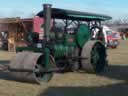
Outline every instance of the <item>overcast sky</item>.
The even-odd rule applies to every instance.
[[[29,17],[32,13],[36,14],[38,11],[42,10],[42,4],[47,3],[49,3],[53,5],[53,7],[63,8],[68,9],[82,11],[84,11],[96,13],[101,13],[109,15],[113,17],[114,18],[119,18],[123,17],[124,18],[128,17],[128,0],[0,0],[0,17],[15,17],[19,16],[24,17]]]

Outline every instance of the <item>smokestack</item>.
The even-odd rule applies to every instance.
[[[49,4],[45,4],[43,5],[44,11],[44,34],[46,41],[49,41],[50,28],[51,14],[51,6],[53,5]]]

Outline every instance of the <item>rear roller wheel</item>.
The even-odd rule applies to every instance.
[[[84,57],[88,59],[82,59],[81,61],[82,69],[87,72],[91,73],[95,73],[100,72],[103,70],[106,63],[106,50],[103,44],[99,41],[88,41],[84,46],[82,50],[81,57]]]
[[[52,77],[53,75],[52,71],[51,73],[43,73],[42,70],[43,72],[45,68],[46,71],[46,67],[43,63],[44,62],[43,55],[41,53],[25,52],[20,52],[22,53],[17,53],[16,57],[14,58],[13,59],[10,64],[10,69],[24,70],[28,69],[26,70],[32,70],[32,72],[11,72],[11,74],[16,80],[28,82],[41,84],[42,81],[48,82]],[[52,57],[51,57],[49,66],[47,68],[49,68],[53,66],[54,65],[54,61]]]

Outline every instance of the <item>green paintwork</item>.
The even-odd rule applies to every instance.
[[[65,40],[61,40],[61,43],[57,44],[56,44],[53,46],[54,48],[53,47],[54,51],[54,56],[57,58],[62,57],[69,54],[69,53],[73,52],[73,51],[76,46],[76,44],[75,35],[67,34],[65,34],[63,39]]]
[[[41,81],[45,82],[49,82],[47,81],[51,80],[52,76],[53,78],[53,73],[47,73],[43,74],[43,75],[41,79]]]
[[[28,47],[17,47],[16,50],[16,52],[27,51],[38,52],[42,52],[42,49],[40,48]]]
[[[45,62],[44,65],[45,63],[45,68],[48,69],[49,69],[49,65],[50,57],[50,50],[47,48],[45,48],[44,55],[45,53],[44,57],[45,55]]]
[[[78,17],[82,19],[92,19],[93,21],[93,19],[106,20],[110,19],[111,18],[106,18],[102,16],[97,16],[91,15],[93,16],[80,15],[69,15],[67,16],[77,18]]]
[[[74,48],[73,46],[65,46],[61,44],[62,45],[55,45],[54,48],[55,51],[54,52],[55,57],[58,58],[62,57],[69,54],[69,53],[73,52]]]
[[[76,46],[76,36],[74,35],[66,34],[65,36],[64,45],[71,46]]]
[[[51,66],[53,65],[51,61],[50,63],[51,60],[50,55],[50,50],[47,48],[45,48],[44,55],[45,53],[44,58],[45,58],[44,61],[45,66],[44,66],[46,70],[48,70],[53,67]],[[44,73],[41,79],[41,81],[46,82],[47,82],[52,78],[53,74],[54,73]]]
[[[93,61],[92,65],[93,64],[96,65],[100,58],[98,51],[97,53],[97,48],[96,47],[98,46],[94,47],[92,50],[92,54],[91,52],[92,56],[93,57],[91,57]]]
[[[51,9],[52,11],[52,18],[61,19],[77,20],[95,20],[93,19],[98,20],[103,20],[101,21],[112,19],[112,17],[102,14],[93,13],[87,12],[83,12],[71,10],[61,9],[57,8],[53,8]],[[44,17],[44,13],[45,12],[41,11],[37,14],[37,16],[42,17]]]
[[[82,26],[81,24],[76,35],[76,40],[80,48],[81,47],[82,48],[86,42],[90,39],[90,31],[87,25],[82,24]]]

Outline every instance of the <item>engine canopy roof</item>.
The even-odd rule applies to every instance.
[[[113,18],[111,17],[106,15],[100,14],[91,13],[87,12],[82,12],[78,11],[68,10],[56,8],[51,8],[51,13],[52,11],[51,15],[52,13],[52,18],[61,19],[77,20],[84,21],[84,20],[87,21],[98,20],[103,21],[108,20]],[[40,11],[37,15],[37,16],[42,17],[44,16],[44,12],[42,11]]]

